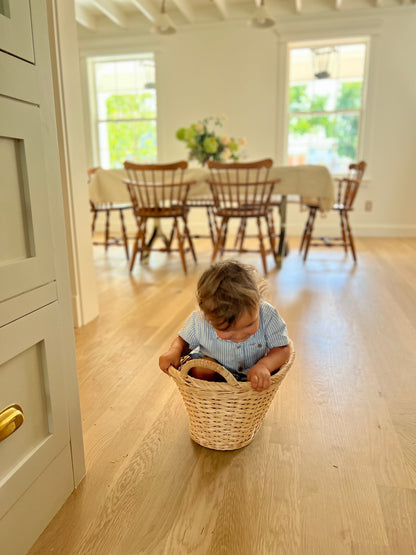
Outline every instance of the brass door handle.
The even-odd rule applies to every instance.
[[[12,404],[7,407],[0,412],[0,442],[2,441],[12,434],[22,425],[24,420],[23,409],[17,404]]]

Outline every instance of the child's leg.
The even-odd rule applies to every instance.
[[[196,366],[189,371],[189,373],[193,378],[209,381],[225,381],[223,377],[219,374],[212,370],[208,368]],[[216,362],[214,358],[207,357],[202,358],[206,360],[210,360]]]

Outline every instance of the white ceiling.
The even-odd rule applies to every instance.
[[[161,0],[75,0],[76,19],[81,29],[82,34],[88,36],[125,29],[150,29],[151,25],[161,8]],[[275,19],[319,15],[327,15],[337,12],[356,15],[383,10],[402,7],[411,5],[416,6],[416,0],[265,0],[266,8]],[[255,8],[255,0],[166,0],[166,10],[176,26],[180,28],[197,24],[210,24],[219,22],[248,20]]]

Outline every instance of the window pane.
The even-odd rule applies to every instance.
[[[289,121],[289,136],[288,161],[289,165],[310,164],[319,164],[326,165],[332,173],[345,173],[350,162],[357,159],[358,134],[359,118],[358,114],[331,114],[333,115],[316,116],[302,115],[291,117]]]
[[[337,83],[332,80],[326,80],[316,83],[312,82],[307,84],[296,85],[290,86],[290,97],[289,112],[295,112],[328,111],[334,109],[335,97]]]
[[[122,168],[125,160],[144,163],[155,162],[157,158],[156,133],[156,121],[150,121],[148,122],[132,122],[106,123],[104,122],[99,124],[99,139],[100,157],[103,167]]]
[[[350,109],[361,109],[362,89],[362,81],[345,81],[338,83],[337,91],[336,108],[337,110]]]
[[[155,91],[142,93],[139,94],[111,95],[106,98],[106,119],[118,120],[121,119],[154,119],[156,116],[156,98]]]

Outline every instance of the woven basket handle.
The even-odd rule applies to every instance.
[[[189,370],[194,367],[202,367],[207,368],[213,370],[222,376],[226,380],[228,384],[240,387],[240,383],[236,379],[228,370],[218,363],[207,359],[191,359],[186,362],[182,365],[180,370],[181,374],[184,378],[188,375]]]

